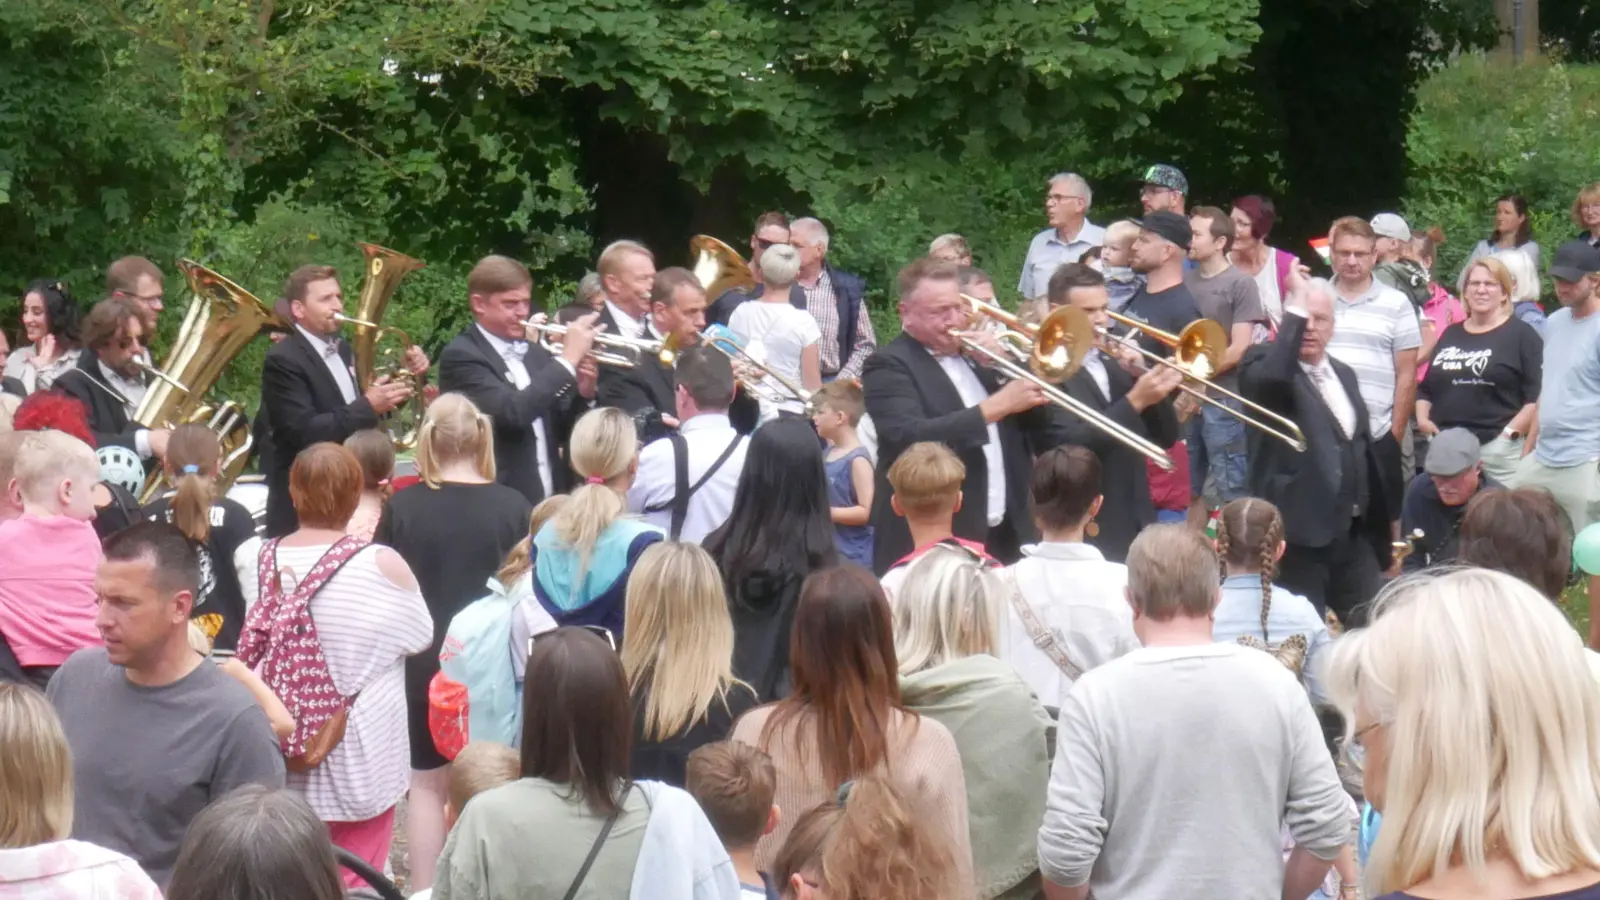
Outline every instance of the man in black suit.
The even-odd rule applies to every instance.
[[[597,314],[591,313],[569,323],[558,357],[539,344],[538,335],[525,325],[530,313],[532,277],[522,262],[503,256],[489,256],[477,263],[468,277],[468,293],[475,322],[449,343],[440,357],[440,389],[465,394],[493,422],[497,481],[520,491],[532,504],[570,487],[570,469],[561,452],[575,419],[591,406],[596,393],[597,370],[588,354],[593,344]]]
[[[1139,355],[1123,347],[1114,356],[1096,347],[1088,352],[1081,367],[1062,387],[1071,396],[1160,447],[1170,447],[1179,440],[1179,426],[1170,396],[1184,378],[1177,369],[1157,365],[1135,377],[1128,369],[1143,370]],[[1053,410],[1065,433],[1064,442],[1083,446],[1094,452],[1101,462],[1104,501],[1096,518],[1097,534],[1089,540],[1109,560],[1123,562],[1134,538],[1143,528],[1156,522],[1144,455],[1067,410]],[[1109,297],[1103,276],[1087,265],[1072,263],[1058,267],[1047,284],[1050,307],[1069,305],[1081,310],[1096,328],[1109,328],[1112,323],[1108,316]]]
[[[162,429],[147,429],[133,421],[133,416],[147,389],[146,375],[142,365],[147,352],[144,310],[128,301],[112,298],[98,302],[81,324],[80,332],[84,347],[76,366],[56,379],[53,388],[80,401],[87,411],[88,423],[98,446],[120,446],[136,452],[144,459],[164,456],[168,432]]]
[[[1021,378],[1001,386],[997,374],[964,358],[958,332],[992,344],[992,336],[966,332],[970,308],[960,297],[957,266],[924,257],[903,268],[898,278],[902,334],[868,358],[863,375],[864,400],[877,430],[879,451],[871,522],[875,530],[874,567],[880,574],[914,549],[906,521],[893,513],[887,472],[909,445],[926,440],[944,443],[962,460],[967,474],[962,486],[964,501],[954,518],[954,535],[984,543],[990,554],[1007,563],[1019,558],[1021,544],[1036,537],[1026,503],[1033,453],[1054,445],[1053,423],[1041,388]]]
[[[601,308],[599,322],[608,334],[642,340],[646,335],[656,269],[652,252],[642,244],[629,240],[619,240],[608,245],[601,253],[597,265],[605,298]]]
[[[1256,429],[1250,430],[1250,494],[1273,502],[1283,515],[1286,549],[1279,564],[1278,584],[1311,600],[1320,613],[1332,608],[1346,627],[1358,627],[1366,621],[1366,606],[1378,590],[1381,573],[1391,566],[1393,549],[1379,459],[1372,446],[1367,413],[1353,369],[1327,355],[1326,348],[1334,329],[1335,288],[1322,278],[1300,283],[1286,301],[1277,340],[1250,348],[1239,366],[1242,395],[1294,421],[1306,436],[1307,448],[1303,454]]]
[[[288,279],[284,293],[294,325],[293,332],[268,350],[263,370],[261,396],[272,446],[267,474],[268,491],[266,536],[277,537],[293,532],[299,524],[289,493],[289,474],[298,452],[318,442],[342,442],[358,430],[378,427],[380,417],[404,403],[412,395],[409,385],[380,378],[361,393],[354,370],[352,349],[339,337],[337,316],[343,313],[344,301],[335,270],[330,266],[308,265],[296,269]],[[413,347],[406,352],[405,364],[414,374],[427,372],[428,361],[419,348]]]

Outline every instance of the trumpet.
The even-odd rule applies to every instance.
[[[599,332],[594,335],[594,345],[587,355],[598,364],[627,369],[635,368],[644,354],[655,355],[663,365],[670,367],[675,359],[677,351],[671,346],[672,342],[630,338]],[[539,343],[547,350],[557,353],[555,338],[564,338],[568,331],[568,326],[541,321],[537,316],[523,322],[524,327],[537,331],[540,336]]]
[[[754,369],[762,373],[767,378],[759,380],[743,377],[736,378],[742,386],[759,400],[775,405],[787,402],[799,402],[809,409],[812,393],[775,370],[747,350],[733,333],[724,326],[714,325],[701,332],[700,339],[701,343],[722,353],[732,361]]]
[[[1151,327],[1147,324],[1112,312],[1106,312],[1109,318],[1133,330],[1128,336],[1118,336],[1104,329],[1096,329],[1100,337],[1133,350],[1154,363],[1177,369],[1187,379],[1178,388],[1198,401],[1209,404],[1238,418],[1244,423],[1286,443],[1298,452],[1304,452],[1307,446],[1302,431],[1296,423],[1234,392],[1222,387],[1207,377],[1218,369],[1227,347],[1228,337],[1220,324],[1213,320],[1203,319],[1193,322],[1176,335]],[[1135,334],[1141,331],[1156,341],[1174,350],[1171,360],[1138,345]],[[1213,392],[1238,402],[1244,409],[1234,409],[1212,396]]]
[[[1039,387],[1051,403],[1072,413],[1126,446],[1142,454],[1165,470],[1171,471],[1174,465],[1164,449],[1078,400],[1055,386],[1076,373],[1093,344],[1093,329],[1086,315],[1076,308],[1063,307],[1054,311],[1036,326],[1026,325],[1016,316],[985,300],[963,294],[963,298],[971,308],[968,330],[974,330],[985,318],[997,322],[1003,327],[995,336],[1011,356],[996,352],[957,331],[953,331],[966,352],[984,357],[999,371],[1010,379],[1025,379]],[[1018,361],[1014,356],[1027,356],[1026,364]]]

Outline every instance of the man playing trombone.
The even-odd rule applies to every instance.
[[[440,357],[440,390],[464,393],[493,423],[497,481],[519,490],[532,504],[569,488],[570,470],[562,455],[563,444],[578,416],[591,407],[596,394],[598,371],[592,357],[598,314],[592,312],[566,325],[558,356],[539,341],[538,327],[529,323],[532,277],[520,261],[494,254],[479,261],[469,273],[467,286],[474,322],[447,345]]]
[[[1184,377],[1178,369],[1164,366],[1143,367],[1137,352],[1125,346],[1101,342],[1085,356],[1081,367],[1063,385],[1068,394],[1160,447],[1170,447],[1179,440],[1179,424],[1170,398]],[[1087,539],[1109,560],[1121,563],[1138,531],[1156,521],[1144,455],[1082,419],[1062,411],[1063,442],[1085,446],[1096,454],[1101,463],[1103,502],[1094,520],[1097,529]],[[1112,323],[1108,315],[1109,297],[1102,274],[1087,265],[1072,263],[1057,268],[1047,283],[1050,307],[1070,306],[1083,313],[1097,332],[1105,333]]]
[[[962,355],[965,340],[986,345],[994,354],[1003,355],[992,336],[969,331],[972,307],[961,296],[956,265],[923,257],[902,268],[898,280],[902,333],[867,359],[863,372],[864,401],[877,429],[879,448],[871,522],[875,529],[874,569],[880,574],[915,549],[905,520],[893,514],[887,470],[910,445],[923,441],[943,442],[960,457],[966,468],[962,502],[953,521],[955,536],[984,543],[989,553],[1007,564],[1018,559],[1021,544],[1036,538],[1026,504],[1032,453],[1057,444],[1054,417],[1040,407],[1049,402],[1044,387],[1021,377],[1004,384],[993,369],[975,365]]]

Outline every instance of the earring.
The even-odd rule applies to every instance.
[[[1097,523],[1092,518],[1085,526],[1084,532],[1087,537],[1092,539],[1098,536],[1100,530]]]

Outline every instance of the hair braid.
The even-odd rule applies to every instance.
[[[1261,621],[1263,641],[1269,641],[1268,629],[1273,583],[1277,567],[1277,549],[1280,542],[1283,524],[1281,516],[1275,508],[1268,506],[1271,516],[1260,546],[1260,575],[1262,592]]]

